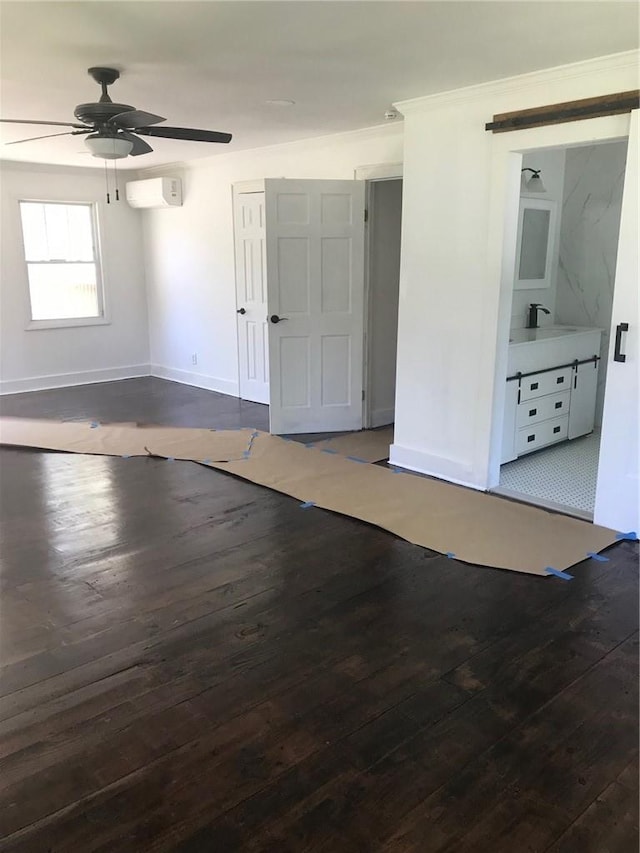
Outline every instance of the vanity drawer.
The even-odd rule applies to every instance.
[[[530,424],[535,424],[548,419],[559,417],[568,413],[571,393],[569,390],[554,394],[550,394],[544,397],[531,399],[520,403],[517,408],[516,419],[516,428],[522,428]]]
[[[560,391],[570,389],[573,369],[572,366],[538,374],[531,375],[521,380],[520,391],[520,402],[533,399]]]
[[[568,414],[560,418],[557,418],[531,425],[522,429],[518,429],[516,435],[516,451],[518,455],[522,455],[535,449],[549,445],[567,438],[568,430]]]

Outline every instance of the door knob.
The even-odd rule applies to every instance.
[[[269,319],[271,323],[276,324],[280,322],[289,319],[284,317],[280,317],[276,314],[273,314]]]
[[[237,313],[242,315],[246,314],[246,310],[244,307],[242,308],[237,309]]]

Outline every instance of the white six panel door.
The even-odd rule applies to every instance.
[[[274,179],[265,181],[267,280],[269,327],[270,428],[273,434],[356,430],[362,428],[364,244],[364,182],[348,181]]]
[[[234,216],[236,267],[236,297],[238,325],[239,387],[241,399],[262,403],[269,403],[268,343],[265,239],[265,192],[238,193],[234,200]]]
[[[639,153],[640,147],[639,110],[634,110],[631,114],[626,168],[621,213],[619,247],[616,268],[611,333],[605,392],[604,408],[594,518],[594,522],[626,533],[633,531],[640,534],[640,349],[639,328],[640,324],[638,235],[639,231]],[[620,346],[616,354],[616,337]]]

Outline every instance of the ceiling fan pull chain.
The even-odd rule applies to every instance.
[[[114,160],[114,168],[115,190],[115,197],[116,201],[119,201],[119,195],[118,178],[117,165],[117,161]]]
[[[110,204],[109,183],[108,180],[108,173],[107,162],[105,159],[105,174],[106,194],[106,198],[107,204]]]

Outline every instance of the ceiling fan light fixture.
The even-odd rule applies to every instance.
[[[133,142],[120,136],[107,136],[97,134],[86,137],[85,143],[93,157],[109,160],[122,159],[127,157],[131,152],[133,148]]]

